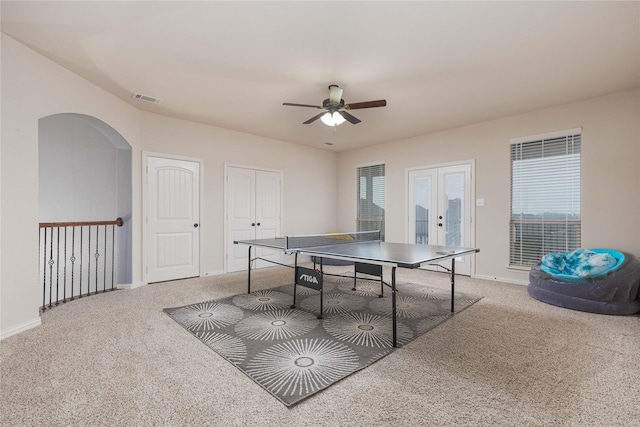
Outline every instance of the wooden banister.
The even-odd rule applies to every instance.
[[[58,227],[64,227],[87,226],[110,225],[116,225],[120,228],[123,224],[123,220],[119,216],[116,220],[110,221],[94,221],[72,222],[57,222],[43,223],[39,223],[39,228]]]

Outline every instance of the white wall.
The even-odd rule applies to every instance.
[[[337,157],[335,153],[269,139],[143,112],[141,121],[142,129],[142,146],[145,151],[204,159],[204,199],[200,205],[204,215],[201,219],[204,247],[201,270],[205,273],[220,273],[224,267],[224,163],[262,168],[283,170],[283,225],[282,234],[297,234],[314,233],[334,230],[336,226],[336,171]]]
[[[87,123],[69,115],[57,115],[41,119],[39,125],[39,221],[45,222],[111,220],[117,217],[117,198],[116,173],[117,163],[116,148],[99,132]]]
[[[77,113],[97,118],[110,126],[132,146],[132,283],[137,284],[142,282],[142,151],[147,151],[193,157],[204,160],[205,188],[204,213],[206,222],[204,251],[201,257],[205,271],[220,272],[223,268],[223,162],[284,170],[284,233],[295,233],[336,229],[336,154],[189,122],[144,113],[100,89],[2,33],[2,106],[0,203],[2,207],[0,222],[1,245],[0,298],[0,339],[39,325],[40,290],[38,276],[38,122],[40,118],[62,113]]]
[[[388,241],[406,241],[405,168],[476,159],[476,197],[485,198],[485,206],[476,211],[476,244],[482,251],[477,257],[476,275],[526,283],[526,274],[508,269],[509,167],[509,139],[570,128],[583,127],[583,245],[588,246],[608,246],[640,254],[640,90],[628,92],[437,133],[338,154],[142,112],[73,74],[3,34],[1,70],[2,101],[0,216],[0,339],[39,324],[38,243],[38,120],[51,114],[76,113],[95,117],[112,127],[132,146],[132,282],[142,281],[142,151],[203,158],[205,178],[205,246],[202,258],[205,271],[221,271],[223,266],[224,162],[284,170],[284,233],[302,233],[329,230],[352,229],[355,225],[355,165],[380,160],[386,161],[388,178],[387,235]]]
[[[136,150],[139,144],[139,127],[138,110],[130,106],[29,49],[2,33],[2,48],[1,79],[2,88],[1,173],[0,196],[2,207],[0,222],[2,238],[1,242],[2,266],[0,273],[0,339],[39,324],[39,303],[38,270],[34,262],[38,254],[38,119],[60,113],[78,113],[95,117],[109,124],[121,134]],[[140,229],[140,185],[140,162],[133,164],[134,187],[133,192],[133,230]],[[134,236],[132,247],[133,281],[140,277],[140,239]]]
[[[409,139],[341,153],[338,160],[338,228],[349,229],[354,227],[356,214],[355,169],[357,164],[381,160],[386,162],[387,187],[386,232],[388,241],[407,242],[407,209],[406,168],[425,166],[471,159],[476,160],[475,197],[485,199],[485,206],[476,208],[476,245],[481,251],[476,257],[476,273],[478,277],[495,278],[520,283],[528,283],[528,272],[508,269],[510,193],[510,139],[568,129],[582,127],[582,244],[587,247],[611,247],[640,255],[640,195],[638,190],[640,179],[640,89],[455,129]]]

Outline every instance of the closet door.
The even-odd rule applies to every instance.
[[[248,247],[244,245],[235,245],[233,241],[279,237],[281,228],[281,172],[237,167],[227,167],[227,176],[226,196],[227,204],[227,272],[239,271],[247,269],[248,263]],[[254,248],[254,256],[280,262],[281,258],[281,252],[264,248]],[[259,260],[253,267],[263,267],[271,264]]]

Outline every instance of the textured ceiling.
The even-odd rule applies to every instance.
[[[281,2],[146,1],[140,2],[2,1],[2,31],[65,67],[142,110],[295,143],[337,151],[406,138],[640,87],[640,2],[341,2],[319,1]],[[320,112],[316,109],[281,106],[285,102],[319,105],[328,97],[328,84],[340,84],[346,103],[386,99],[388,107],[350,111],[363,122],[331,128],[319,121],[306,125],[301,123]],[[131,97],[136,92],[163,99],[158,106]]]

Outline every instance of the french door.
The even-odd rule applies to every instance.
[[[199,276],[200,214],[200,162],[148,156],[147,162],[146,236],[145,246],[146,258],[146,281],[150,283]]]
[[[249,168],[228,166],[226,170],[226,177],[227,257],[226,271],[230,272],[248,269],[248,247],[244,245],[235,245],[234,241],[277,237],[281,235],[281,189],[282,175],[280,171],[262,170]],[[281,251],[264,248],[253,248],[254,256],[268,259],[277,262],[281,262]],[[257,261],[255,267],[257,268],[273,264]]]
[[[464,247],[471,247],[472,226],[471,215],[471,164],[464,164],[433,168],[417,169],[408,171],[408,210],[409,214],[408,241],[417,244]],[[456,259],[456,274],[471,275],[471,257],[466,256]],[[442,267],[449,268],[450,261],[442,262]]]

